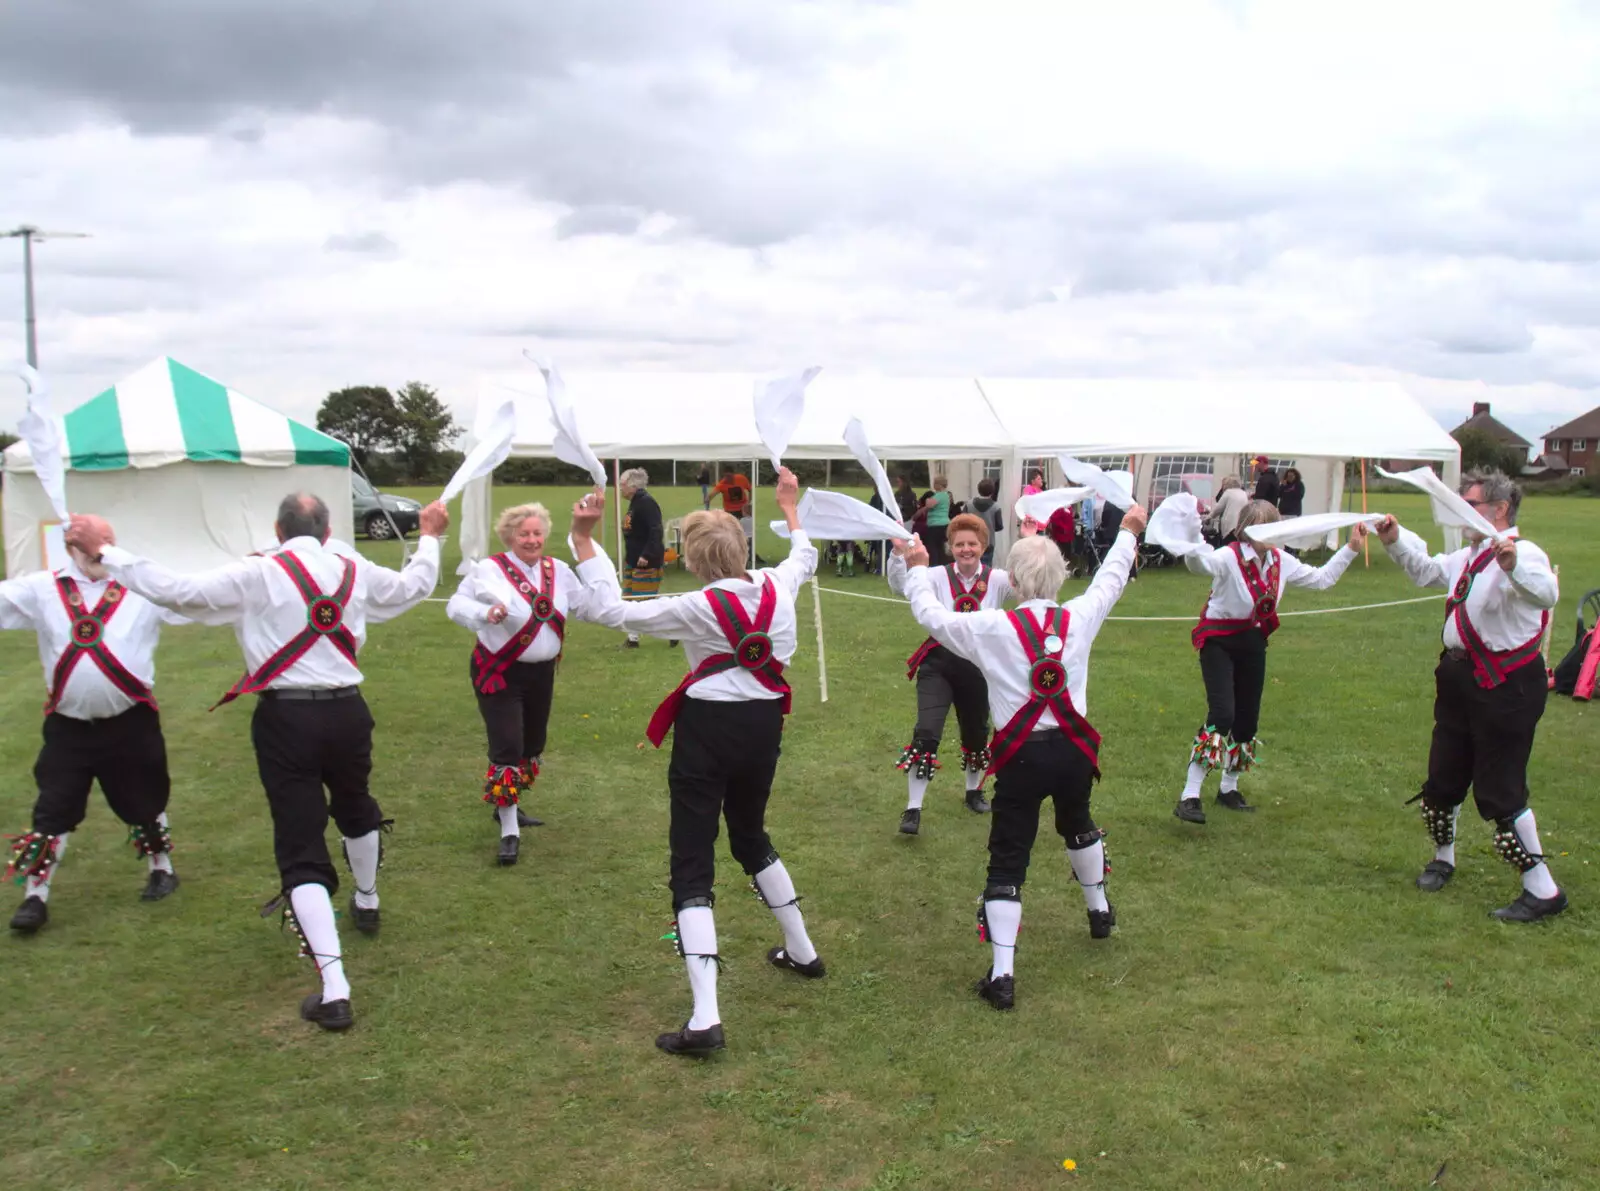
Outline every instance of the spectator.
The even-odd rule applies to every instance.
[[[1038,468],[1030,472],[1028,482],[1023,489],[1023,495],[1031,495],[1045,490],[1046,478],[1044,472]]]
[[[904,523],[909,523],[917,515],[918,503],[911,485],[909,476],[902,473],[896,479],[895,495],[899,509],[899,519]]]
[[[1069,507],[1064,507],[1054,511],[1046,524],[1046,531],[1061,553],[1063,558],[1069,565],[1070,574],[1071,553],[1076,531],[1076,521],[1073,509]]]
[[[1208,522],[1215,537],[1222,543],[1230,542],[1235,539],[1239,518],[1250,499],[1237,475],[1229,475],[1222,479],[1215,505]]]
[[[1303,516],[1303,504],[1305,493],[1305,485],[1297,468],[1291,467],[1285,470],[1278,492],[1278,505],[1282,518]]]
[[[658,595],[663,576],[664,534],[662,514],[658,503],[647,489],[649,478],[645,468],[633,468],[621,473],[618,494],[629,503],[622,523],[625,565],[623,588],[624,598],[643,599]],[[629,633],[626,643],[629,648],[639,648],[640,640],[638,633]]]
[[[992,566],[995,541],[1004,528],[1003,511],[996,498],[998,486],[994,480],[985,478],[978,483],[978,495],[972,503],[972,512],[983,520],[989,531],[989,539],[981,559],[982,566]]]
[[[710,463],[703,463],[699,471],[697,481],[702,493],[702,508],[709,511],[711,475]]]
[[[1253,499],[1266,502],[1277,508],[1280,491],[1280,483],[1275,470],[1269,465],[1260,470],[1257,478]]]
[[[952,497],[948,490],[948,482],[946,476],[938,475],[933,478],[933,492],[924,498],[926,532],[924,539],[933,566],[944,566],[948,560],[946,556],[946,539],[952,512]]]

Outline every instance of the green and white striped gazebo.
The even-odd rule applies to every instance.
[[[122,545],[182,570],[220,565],[276,543],[273,528],[278,502],[288,493],[305,489],[323,497],[331,508],[334,537],[352,538],[349,447],[165,356],[57,418],[63,444],[67,499],[70,510],[99,513],[112,521]],[[8,576],[59,564],[59,532],[52,509],[35,477],[26,444],[20,442],[5,450],[4,530]]]

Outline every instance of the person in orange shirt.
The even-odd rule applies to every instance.
[[[741,473],[729,469],[724,471],[722,477],[712,490],[712,494],[721,497],[723,510],[741,521],[745,517],[750,497],[751,483],[748,477]]]

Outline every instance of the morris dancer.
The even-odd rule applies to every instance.
[[[1192,743],[1186,782],[1174,811],[1176,818],[1201,825],[1207,821],[1199,796],[1207,776],[1213,769],[1223,769],[1217,804],[1233,811],[1254,812],[1238,788],[1240,776],[1255,766],[1259,744],[1257,733],[1265,679],[1268,638],[1279,626],[1278,609],[1286,584],[1318,591],[1332,589],[1359,553],[1367,530],[1363,523],[1352,527],[1348,541],[1322,567],[1312,568],[1277,548],[1255,545],[1244,535],[1247,527],[1280,521],[1278,509],[1263,501],[1251,501],[1239,514],[1236,540],[1219,550],[1204,545],[1183,559],[1191,572],[1211,577],[1212,589],[1190,638],[1198,653],[1208,706],[1207,717]]]
[[[984,675],[996,730],[991,747],[995,789],[986,886],[978,916],[979,937],[991,943],[992,964],[974,991],[997,1010],[1015,1006],[1015,950],[1021,922],[1021,896],[1044,798],[1054,799],[1056,830],[1064,839],[1073,873],[1084,890],[1091,938],[1107,938],[1117,920],[1105,892],[1106,866],[1103,835],[1089,814],[1092,785],[1099,777],[1099,735],[1085,718],[1089,653],[1096,635],[1127,584],[1146,514],[1136,505],[1125,514],[1115,544],[1086,592],[1062,606],[1055,602],[1068,568],[1055,544],[1044,536],[1026,536],[1012,546],[1008,559],[1009,578],[1019,602],[1014,610],[988,609],[962,614],[943,607],[927,580],[926,548],[915,542],[906,555],[908,592],[915,619],[954,653],[974,663]]]
[[[170,783],[165,744],[154,694],[154,656],[162,625],[188,622],[127,591],[76,549],[69,548],[69,565],[54,573],[40,572],[0,583],[0,629],[28,629],[36,632],[48,696],[44,706],[43,745],[33,770],[39,793],[32,813],[32,830],[16,839],[5,875],[24,887],[24,900],[10,921],[11,930],[31,935],[47,924],[51,885],[71,833],[82,823],[96,780],[114,814],[130,827],[129,841],[150,868],[141,901],[162,900],[180,883],[171,863],[167,811]],[[106,540],[115,540],[110,525],[93,518]]]
[[[1504,536],[1497,544],[1474,537],[1459,551],[1430,557],[1423,539],[1387,517],[1376,529],[1390,556],[1420,586],[1448,589],[1440,660],[1435,672],[1434,724],[1426,779],[1418,796],[1423,820],[1437,847],[1435,855],[1415,881],[1424,892],[1439,892],[1454,874],[1456,826],[1469,786],[1481,818],[1495,821],[1494,847],[1500,857],[1521,871],[1523,891],[1514,902],[1493,912],[1502,921],[1533,922],[1567,909],[1568,896],[1557,886],[1546,863],[1534,815],[1528,804],[1527,765],[1548,694],[1541,649],[1545,625],[1559,597],[1558,581],[1542,548],[1518,536],[1516,522],[1522,494],[1519,486],[1498,471],[1468,473],[1462,480],[1461,495]]]
[[[507,550],[474,563],[445,608],[450,619],[478,634],[470,662],[471,680],[488,739],[488,768],[484,777],[483,800],[494,808],[499,829],[498,865],[513,866],[519,859],[520,827],[542,825],[520,811],[521,803],[537,779],[545,746],[556,671],[563,651],[565,623],[575,603],[587,599],[569,565],[544,553],[552,519],[543,504],[524,504],[503,511],[497,520],[496,533]]]
[[[326,1030],[344,1030],[354,1023],[331,897],[339,883],[324,837],[330,813],[340,830],[356,889],[350,903],[356,930],[373,936],[381,928],[376,876],[383,856],[379,830],[388,823],[369,791],[373,720],[360,691],[364,676],[355,662],[369,624],[393,618],[431,594],[437,580],[440,535],[449,523],[444,505],[435,502],[420,511],[421,540],[403,573],[329,550],[329,511],[315,496],[293,495],[281,503],[275,528],[281,549],[200,574],[182,575],[109,544],[109,534],[92,518],[74,517],[67,541],[133,592],[202,623],[233,625],[248,671],[219,701],[218,707],[242,695],[258,695],[251,731],[262,783],[272,812],[281,894],[268,903],[266,914],[282,902],[285,924],[293,928],[320,972],[322,989],[302,999],[300,1016]]]
[[[917,719],[910,744],[904,748],[896,767],[908,775],[908,801],[899,824],[900,833],[918,835],[925,793],[938,766],[938,749],[952,703],[956,708],[966,786],[966,808],[981,815],[991,809],[981,790],[989,767],[988,728],[989,696],[982,672],[971,662],[947,649],[932,635],[907,660],[907,679],[916,679]],[[1012,589],[1006,571],[992,569],[981,561],[990,540],[986,523],[976,515],[962,514],[951,520],[947,541],[956,561],[924,572],[923,580],[943,607],[958,614],[1000,608]],[[887,576],[892,591],[907,596],[907,571],[903,554],[891,554]]]
[[[695,1006],[683,1029],[659,1035],[655,1044],[668,1054],[703,1055],[726,1046],[716,997],[719,956],[713,912],[715,851],[719,814],[726,819],[731,851],[783,931],[784,943],[767,952],[771,965],[813,979],[825,976],[825,967],[807,933],[793,883],[766,830],[765,813],[778,760],[791,689],[783,674],[797,647],[796,593],[817,567],[817,552],[800,526],[796,508],[798,486],[792,471],[780,468],[776,499],[791,531],[790,558],[775,568],[747,573],[746,539],[738,520],[723,512],[693,512],[683,522],[683,553],[689,570],[708,584],[702,591],[631,604],[622,601],[610,562],[591,536],[603,512],[603,496],[596,494],[575,505],[571,535],[581,581],[598,597],[583,614],[608,627],[681,640],[692,671],[652,716],[647,734],[657,748],[671,730],[674,744],[668,774],[670,797],[670,886],[676,919],[672,936],[686,963]]]

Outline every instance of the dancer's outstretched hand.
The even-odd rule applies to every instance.
[[[605,498],[603,490],[597,487],[592,492],[574,504],[572,513],[571,536],[575,539],[586,539],[592,537],[593,528],[603,517],[605,509]]]
[[[798,501],[799,487],[797,478],[791,470],[786,467],[779,467],[775,501],[781,511],[787,514],[795,509]]]
[[[1148,519],[1146,511],[1142,506],[1135,504],[1125,512],[1121,522],[1121,529],[1131,532],[1136,536],[1142,534],[1146,527]]]
[[[929,563],[929,552],[919,537],[913,537],[905,550],[904,556],[908,569],[918,567],[926,567]]]
[[[1375,530],[1380,540],[1386,545],[1393,545],[1398,539],[1401,524],[1392,515],[1386,517],[1376,525]]]

